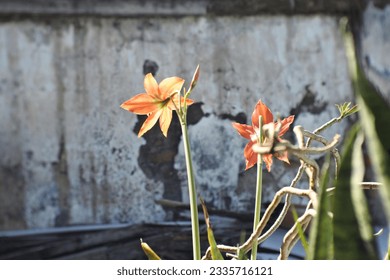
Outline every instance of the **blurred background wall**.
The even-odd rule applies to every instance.
[[[198,191],[210,206],[231,211],[250,211],[254,203],[255,170],[244,171],[243,140],[230,125],[232,121],[249,123],[255,103],[261,98],[276,113],[283,117],[295,114],[295,123],[311,131],[338,114],[335,104],[354,100],[338,21],[342,15],[349,15],[354,21],[354,30],[358,35],[357,46],[368,75],[386,97],[390,97],[390,1],[273,1],[203,0],[199,1],[157,0],[148,1],[100,0],[78,1],[70,0],[0,1],[0,230],[46,228],[75,225],[155,222],[175,219],[169,209],[155,202],[164,199],[187,202],[186,176],[179,124],[175,118],[166,139],[156,127],[140,139],[136,136],[144,119],[121,109],[120,104],[134,95],[143,92],[143,76],[149,72],[155,73],[158,81],[170,76],[184,77],[188,84],[197,65],[201,67],[200,80],[192,96],[197,103],[190,108],[189,127]],[[291,167],[275,161],[271,174],[265,171],[263,202],[270,201],[275,191],[289,183],[300,163],[291,158]],[[327,138],[339,133],[343,134],[351,123],[345,121],[327,132]],[[285,137],[294,141],[292,133]]]

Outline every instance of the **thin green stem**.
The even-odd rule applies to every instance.
[[[255,210],[254,214],[253,231],[256,231],[256,229],[260,220],[261,216],[261,210],[262,190],[262,159],[260,154],[258,154],[257,165],[257,174],[256,189],[256,193]],[[257,259],[257,255],[258,241],[254,241],[251,253],[251,257],[252,261]]]
[[[201,258],[200,241],[199,226],[197,196],[194,175],[193,171],[191,153],[189,140],[188,136],[187,125],[185,121],[182,121],[181,124],[184,146],[185,157],[186,161],[187,173],[189,193],[190,205],[191,218],[192,230],[193,252],[193,256],[194,260],[200,260]]]
[[[255,232],[260,221],[261,214],[262,194],[262,155],[258,153],[257,156],[257,174],[256,189],[255,208],[254,215],[253,228],[253,232]],[[257,259],[257,255],[258,243],[256,239],[253,244],[251,253],[251,257],[252,261]],[[259,129],[258,140],[261,145],[262,141],[262,117],[260,114],[259,119]]]

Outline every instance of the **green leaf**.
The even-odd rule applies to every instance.
[[[205,220],[207,227],[207,232],[208,240],[211,250],[212,259],[215,260],[224,260],[224,259],[218,247],[215,239],[214,236],[210,221],[209,215],[205,204],[203,200],[204,199],[200,199],[201,204],[203,209]]]
[[[249,260],[244,250],[242,250],[238,249],[237,258],[239,260]]]
[[[390,130],[388,129],[390,125],[390,107],[388,103],[366,77],[361,67],[357,62],[352,34],[347,32],[345,35],[345,42],[349,67],[359,109],[360,120],[363,128],[370,157],[372,163],[378,180],[382,184],[379,189],[384,207],[385,212],[389,225],[390,223],[390,136]]]
[[[351,107],[351,102],[346,102],[341,105],[340,104],[336,104],[336,105],[338,109],[340,114],[340,118],[344,118],[357,112],[358,110],[357,104]]]
[[[148,244],[142,241],[142,238],[141,241],[141,246],[144,252],[150,261],[151,260],[161,260],[161,259],[151,248]]]
[[[382,184],[379,189],[381,194],[383,203],[385,207],[387,218],[390,224],[390,159],[389,155],[390,151],[390,131],[388,128],[390,124],[390,108],[380,95],[379,95],[368,85],[368,81],[360,82],[359,83],[362,89],[357,91],[358,95],[357,100],[361,108],[360,117],[367,141],[367,146],[369,151],[369,155],[373,165],[377,179]],[[361,92],[371,92],[370,96]]]
[[[360,183],[363,181],[365,171],[363,155],[362,148],[364,140],[364,135],[361,133],[359,133],[354,143],[352,157],[351,189],[351,194],[355,212],[359,227],[360,234],[366,245],[366,249],[369,251],[369,255],[373,257],[377,257],[377,254],[374,243],[374,235],[373,230],[371,224],[371,219],[367,205],[367,201]]]
[[[310,235],[309,250],[308,259],[326,260],[333,259],[333,230],[332,219],[330,215],[330,200],[326,190],[329,184],[329,164],[330,158],[328,156],[324,164],[321,178],[319,194],[318,201],[318,206],[317,213],[314,219],[313,224],[311,228]]]
[[[360,185],[356,185],[356,176],[361,176],[365,173],[360,174],[363,163],[359,156],[353,155],[362,147],[354,144],[359,130],[359,126],[354,126],[349,133],[345,141],[343,154],[341,160],[339,175],[335,183],[335,190],[333,204],[333,227],[334,259],[346,259],[348,260],[361,259],[365,260],[370,259],[376,259],[376,257],[372,235],[371,238],[367,238],[365,229],[370,225],[364,223],[368,222],[365,218],[360,216],[362,211],[360,207],[366,207],[366,200],[362,201],[356,193],[361,190]]]
[[[292,212],[293,218],[295,223],[297,223],[298,233],[301,243],[304,249],[306,255],[308,255],[309,251],[309,248],[307,240],[302,227],[301,223],[298,222],[299,216],[298,218],[298,214],[294,206],[292,206]]]
[[[246,233],[244,229],[242,229],[240,235],[240,241],[238,246],[236,247],[238,248],[237,253],[237,259],[240,260],[248,260],[248,258],[245,252],[245,250],[240,250],[239,247],[240,247],[239,245],[243,244],[246,240]]]

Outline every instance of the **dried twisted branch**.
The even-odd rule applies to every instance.
[[[298,146],[293,145],[289,141],[277,139],[279,126],[265,126],[266,131],[264,132],[267,137],[266,141],[260,145],[254,145],[253,150],[259,154],[280,153],[286,152],[297,157],[301,161],[301,165],[296,175],[289,186],[283,188],[276,193],[272,201],[266,210],[256,229],[242,246],[235,246],[218,245],[219,250],[235,260],[242,251],[245,255],[250,250],[255,242],[261,243],[274,233],[281,224],[285,217],[291,204],[291,199],[293,195],[310,198],[305,213],[299,218],[291,229],[287,233],[284,238],[279,259],[287,259],[293,247],[299,239],[298,230],[299,225],[305,231],[315,213],[317,205],[317,193],[315,192],[319,183],[319,167],[315,160],[312,159],[308,156],[331,152],[335,159],[336,167],[336,172],[339,165],[340,157],[336,147],[340,139],[340,135],[335,135],[333,139],[329,141],[318,134],[343,118],[339,117],[331,120],[319,128],[312,132],[305,131],[301,126],[294,127],[294,132],[297,138]],[[269,230],[262,235],[262,232],[269,221],[272,214],[281,201],[284,195],[286,196],[284,207],[276,220]],[[309,187],[307,190],[297,189],[296,186],[298,182],[302,177],[305,170],[309,178]],[[324,147],[309,147],[313,140],[322,143]],[[211,250],[209,247],[202,259],[211,259]],[[305,137],[309,139],[305,142]]]
[[[314,140],[321,143],[326,146],[327,146],[330,144],[328,140],[321,136],[310,132],[305,130],[303,133],[304,133],[304,136]],[[334,146],[331,150],[331,152],[335,160],[335,171],[336,177],[338,173],[338,169],[340,165],[341,158],[337,148],[335,147]]]
[[[266,210],[255,231],[251,235],[245,243],[240,246],[236,247],[223,245],[217,245],[218,249],[222,252],[237,255],[229,255],[232,256],[237,256],[239,251],[246,253],[251,250],[252,246],[256,240],[262,241],[262,239],[258,239],[266,225],[270,219],[271,215],[279,204],[281,200],[284,195],[296,195],[302,197],[306,197],[310,199],[313,203],[313,205],[317,205],[317,195],[314,191],[309,189],[307,190],[298,189],[293,187],[284,187],[276,193],[272,201]],[[209,247],[206,251],[205,255],[201,258],[204,260],[211,259],[211,248]]]
[[[298,240],[299,238],[298,231],[299,233],[299,227],[301,226],[303,230],[305,230],[313,217],[315,216],[316,212],[314,209],[308,209],[302,216],[298,218],[293,227],[288,231],[283,239],[282,245],[280,249],[280,254],[278,258],[280,260],[286,260],[288,257],[293,247]]]
[[[267,232],[266,232],[258,238],[258,241],[259,245],[262,241],[263,242],[273,234],[279,227],[285,218],[288,212],[289,207],[291,206],[291,202],[292,194],[288,193],[287,192],[284,205],[278,217],[275,221],[273,225],[269,228]],[[289,187],[291,188],[295,188],[298,182],[301,178],[303,174],[303,169],[299,169],[296,175],[292,181]]]
[[[269,220],[272,214],[280,202],[283,196],[287,194],[295,195],[308,198],[313,201],[313,204],[316,205],[317,203],[317,194],[312,190],[305,190],[289,187],[284,187],[276,193],[272,201],[266,210],[255,231],[251,235],[246,242],[239,247],[239,249],[247,253],[251,248],[254,242],[258,239]]]

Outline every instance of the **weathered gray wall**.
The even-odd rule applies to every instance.
[[[367,10],[363,15],[363,23],[361,33],[361,39],[359,43],[361,50],[362,61],[367,70],[367,74],[373,83],[375,83],[390,103],[390,4],[383,9],[378,9],[371,5],[369,6]]]
[[[121,103],[135,94],[143,91],[143,66],[146,59],[158,63],[157,80],[177,74],[189,81],[197,64],[201,64],[201,78],[192,98],[200,103],[192,107],[189,128],[199,192],[212,206],[232,210],[250,210],[253,203],[254,181],[254,170],[244,172],[243,141],[230,125],[232,121],[248,121],[256,101],[260,98],[274,111],[286,116],[293,113],[297,116],[294,125],[302,125],[310,131],[337,114],[334,104],[353,100],[344,53],[342,39],[338,30],[338,17],[329,15],[291,16],[268,16],[200,15],[195,4],[195,15],[138,17],[125,18],[88,16],[2,17],[0,24],[0,229],[41,228],[76,224],[152,222],[170,218],[168,212],[153,201],[164,198],[187,201],[184,158],[178,124],[174,120],[166,140],[156,128],[142,138],[136,136],[143,119],[118,108]],[[390,95],[390,62],[387,54],[390,50],[390,7],[379,9],[370,6],[364,15],[361,44],[372,77],[385,94]],[[271,174],[266,174],[264,200],[269,200],[275,190],[289,183],[295,169],[276,163]],[[327,134],[343,133],[348,124],[346,121]]]

